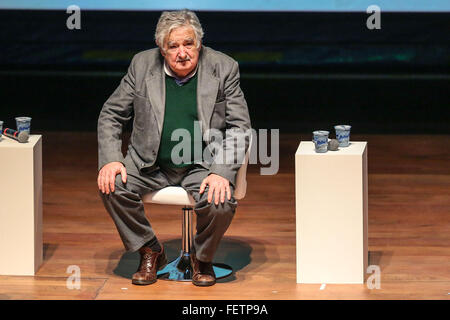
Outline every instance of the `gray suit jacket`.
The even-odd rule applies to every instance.
[[[154,48],[136,54],[133,58],[127,73],[122,79],[120,84],[103,106],[98,119],[98,150],[99,170],[106,164],[114,161],[125,162],[121,151],[123,126],[134,116],[133,128],[128,151],[133,161],[140,170],[148,173],[158,168],[155,163],[159,147],[164,118],[165,104],[165,73],[163,68],[164,60],[160,53],[159,48]],[[238,129],[242,132],[250,132],[251,125],[246,101],[240,87],[240,80],[238,64],[231,57],[202,45],[199,60],[197,94],[197,106],[204,142],[208,145],[212,140],[204,134],[210,128],[220,129],[227,141],[225,132]],[[205,161],[200,164],[214,173],[226,178],[234,185],[237,171],[240,167],[240,163],[225,164],[214,161]],[[248,139],[243,150],[237,150],[244,154],[248,147]],[[223,143],[221,151],[225,152],[227,143]]]

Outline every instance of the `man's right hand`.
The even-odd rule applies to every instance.
[[[115,183],[116,175],[120,173],[121,174],[123,183],[126,183],[127,177],[126,169],[124,165],[120,162],[110,162],[102,167],[99,172],[98,179],[98,186],[100,190],[104,193],[108,194],[115,191]]]

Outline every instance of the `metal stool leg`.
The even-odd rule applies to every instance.
[[[163,269],[157,272],[158,277],[165,280],[186,281],[192,281],[192,269],[190,261],[190,254],[192,253],[193,229],[193,225],[192,220],[193,216],[191,207],[184,207],[182,210],[182,248],[180,254],[180,256],[170,263]],[[213,268],[217,279],[226,277],[232,273],[232,268],[223,264],[213,264]]]

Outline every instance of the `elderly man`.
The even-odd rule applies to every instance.
[[[141,259],[139,268],[132,278],[132,284],[147,285],[157,281],[156,273],[168,262],[163,247],[159,242],[145,214],[141,198],[144,194],[172,185],[180,185],[190,193],[196,202],[197,226],[193,244],[195,253],[190,255],[193,272],[193,284],[199,286],[210,286],[216,282],[212,264],[213,257],[220,241],[232,221],[237,204],[233,196],[235,179],[240,164],[220,161],[213,157],[208,162],[193,151],[189,161],[174,161],[172,152],[175,145],[172,134],[176,129],[182,129],[194,137],[201,137],[191,144],[200,143],[201,147],[207,147],[216,141],[205,133],[213,129],[220,130],[224,139],[215,154],[227,153],[227,131],[232,130],[247,132],[251,128],[247,105],[239,84],[238,63],[224,54],[202,45],[203,30],[195,13],[184,9],[183,11],[163,12],[158,22],[155,35],[157,48],[144,51],[135,55],[126,74],[118,87],[103,106],[98,121],[99,166],[98,185],[103,202],[114,222],[127,251],[139,251]],[[133,118],[133,129],[126,157],[121,152],[123,126]],[[200,130],[200,135],[196,134],[197,126]],[[248,145],[247,139],[244,148],[244,153]]]

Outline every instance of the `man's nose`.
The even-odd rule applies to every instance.
[[[180,58],[182,58],[186,57],[187,53],[186,48],[182,46],[179,47],[179,52],[178,54]]]

